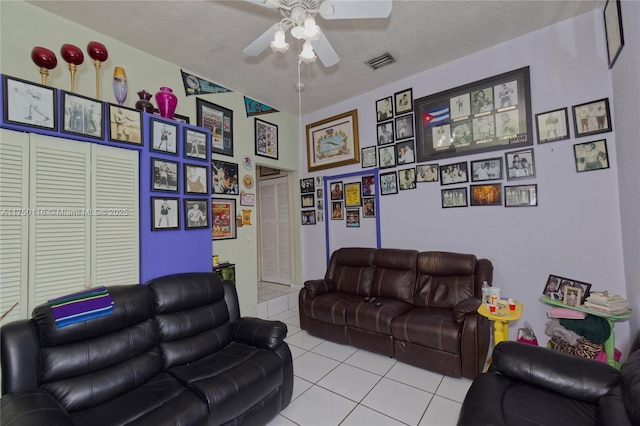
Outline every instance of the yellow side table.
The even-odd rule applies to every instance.
[[[485,303],[481,304],[477,310],[478,313],[494,322],[494,347],[501,342],[509,339],[509,321],[514,321],[520,319],[523,311],[523,306],[520,302],[516,302],[516,308],[513,312],[509,308],[507,301],[500,300],[495,312],[490,312],[489,306]]]

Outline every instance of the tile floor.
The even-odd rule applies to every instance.
[[[289,331],[286,340],[292,353],[294,368],[294,385],[292,401],[268,426],[290,426],[294,425],[309,426],[386,426],[403,425],[438,426],[455,425],[463,399],[472,380],[451,378],[398,362],[394,359],[346,345],[341,345],[312,336],[300,329],[297,308],[297,293],[271,300],[281,300],[288,306],[277,313],[272,309],[267,318],[286,322]]]

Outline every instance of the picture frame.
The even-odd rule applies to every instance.
[[[533,127],[531,110],[530,79],[529,67],[524,67],[414,100],[416,151],[416,159],[418,163],[429,162],[440,159],[527,146],[533,144]]]
[[[536,131],[538,144],[570,139],[568,116],[568,108],[562,108],[537,114],[535,115],[536,123]]]
[[[142,112],[134,109],[124,107],[120,105],[109,103],[107,107],[109,120],[109,140],[112,141],[127,143],[141,146],[145,143],[142,134]]]
[[[378,150],[379,164],[379,168],[382,169],[391,168],[396,166],[396,150],[394,145],[388,145],[390,146],[379,147]]]
[[[395,140],[398,141],[408,139],[414,137],[414,118],[412,113],[405,115],[396,117],[394,122],[395,128]]]
[[[344,192],[345,208],[352,207],[358,207],[362,205],[362,199],[361,195],[362,187],[361,182],[345,183],[344,186]]]
[[[316,218],[316,211],[314,210],[303,210],[305,211],[301,211],[301,219],[302,225],[314,225],[317,223]]]
[[[212,198],[211,202],[212,240],[216,240],[237,239],[236,205],[236,199],[220,198]]]
[[[178,125],[175,124],[168,121],[151,116],[149,119],[151,134],[151,142],[150,151],[165,153],[165,154],[178,155]]]
[[[178,193],[179,191],[179,175],[178,170],[179,166],[179,162],[159,158],[151,157],[151,191],[160,191]]]
[[[375,146],[371,146],[369,147],[361,148],[361,167],[366,168],[377,167],[377,151]]]
[[[564,301],[566,287],[571,288],[579,289],[581,294],[579,299],[580,305],[584,303],[586,298],[590,296],[590,289],[592,285],[581,281],[552,274],[550,274],[543,289],[543,293],[545,296],[554,300],[559,300],[566,304],[565,299]]]
[[[530,207],[537,206],[537,184],[530,184],[528,185],[504,186],[504,207]]]
[[[104,103],[91,98],[65,91],[61,91],[62,95],[63,120],[61,130],[64,133],[82,136],[95,139],[104,139]]]
[[[498,183],[499,184],[470,185],[470,191],[470,206],[502,206],[502,185]]]
[[[582,172],[591,171],[609,168],[609,164],[607,147],[605,139],[593,141],[575,144],[573,145],[576,170],[578,173]]]
[[[332,201],[339,200],[343,200],[344,196],[343,186],[343,182],[341,181],[335,181],[337,182],[333,182],[329,185],[330,193],[330,198]]]
[[[505,166],[507,169],[507,180],[511,181],[513,180],[528,179],[536,177],[534,156],[532,148],[517,151],[513,151],[505,153]]]
[[[441,202],[442,208],[449,208],[468,207],[467,188],[465,187],[459,187],[461,188],[443,189],[441,191]]]
[[[393,120],[389,121],[376,124],[377,138],[377,145],[382,146],[386,145],[393,144],[395,140],[394,124]]]
[[[151,216],[152,214],[151,227],[151,231],[170,230],[180,230],[180,211],[179,198],[169,197],[154,197],[150,197],[151,203]]]
[[[414,140],[410,139],[405,141],[399,142],[395,144],[395,148],[397,161],[397,165],[403,165],[415,163],[415,159]]]
[[[300,180],[300,192],[303,193],[313,193],[315,190],[315,186],[314,179],[312,178],[303,178],[301,179]]]
[[[395,93],[394,98],[395,114],[399,115],[404,113],[413,111],[413,96],[412,87]]]
[[[57,97],[57,90],[53,88],[5,75],[3,75],[3,116],[4,122],[19,125],[56,131],[58,128]]]
[[[607,49],[608,67],[612,68],[618,57],[624,45],[624,40],[622,24],[622,19],[620,5],[620,0],[607,0],[603,12]]]
[[[278,126],[274,124],[255,118],[255,155],[270,158],[277,160],[279,153]]]
[[[185,124],[190,124],[190,118],[187,116],[175,113],[174,114],[172,119],[175,121]],[[154,107],[153,112],[154,115],[160,115],[160,113],[158,109]]]
[[[439,182],[439,171],[438,164],[421,164],[416,166],[416,183],[425,182]]]
[[[375,218],[376,216],[376,206],[375,197],[364,197],[363,200],[362,217],[365,218]]]
[[[196,98],[197,126],[202,127],[209,130],[211,134],[211,153],[229,156],[234,156],[233,119],[233,112],[232,110],[210,102],[200,98]]]
[[[416,188],[416,170],[412,167],[413,168],[402,169],[398,170],[399,182],[399,190],[408,190]]]
[[[582,290],[578,287],[574,287],[566,286],[563,291],[563,303],[569,306],[576,307],[582,305]]]
[[[254,207],[255,205],[255,194],[253,193],[249,193],[242,191],[241,190],[240,197],[240,206],[247,206]]]
[[[186,158],[198,160],[208,160],[209,147],[208,149],[210,134],[209,133],[186,127],[183,127],[183,157]]]
[[[301,207],[304,208],[310,208],[314,207],[315,203],[315,197],[313,193],[308,193],[310,194],[302,194],[301,197]]]
[[[344,218],[344,213],[343,202],[341,201],[334,201],[330,203],[332,208],[331,213],[331,220],[343,220]]]
[[[611,117],[608,97],[602,99],[572,106],[574,130],[575,138],[579,137],[609,132],[612,132]]]
[[[359,228],[360,226],[360,209],[358,208],[347,208],[346,211],[346,227],[349,228]]]
[[[469,182],[468,169],[468,164],[465,160],[464,162],[455,163],[444,165],[440,165],[439,170],[440,182],[441,186],[463,183]]]
[[[213,160],[211,163],[211,180],[212,194],[239,195],[239,181],[238,164],[219,160]]]
[[[377,100],[375,105],[376,107],[376,112],[377,122],[385,121],[394,117],[392,98],[393,97],[390,96]]]
[[[358,125],[357,109],[306,125],[307,152],[308,168],[309,172],[352,164],[360,163],[360,156]]]
[[[203,198],[199,199],[195,198],[183,198],[185,217],[185,229],[187,230],[208,228],[210,227],[209,216],[209,200]]]
[[[184,185],[184,193],[187,194],[209,195],[209,182],[208,178],[209,172],[208,167],[198,164],[183,163],[183,169],[184,175],[183,179]]]
[[[494,157],[492,158],[483,159],[470,162],[471,168],[471,182],[478,182],[496,180],[502,180],[503,176],[502,157]]]
[[[391,172],[382,173],[379,175],[380,185],[380,194],[385,195],[398,194],[398,189],[397,174],[395,170]]]
[[[374,175],[368,175],[366,176],[362,176],[361,181],[362,197],[372,197],[376,195],[376,180]]]

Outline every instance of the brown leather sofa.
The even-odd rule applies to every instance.
[[[419,252],[415,250],[361,248],[341,248],[332,254],[324,279],[306,281],[299,294],[299,311],[301,328],[316,336],[342,344],[347,344],[393,357],[403,362],[453,377],[474,378],[482,372],[490,340],[490,326],[487,319],[477,314],[476,309],[480,305],[482,281],[492,284],[493,264],[487,259],[477,259],[474,255],[442,252]]]

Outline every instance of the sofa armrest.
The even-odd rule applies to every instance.
[[[258,318],[248,317],[244,317],[230,324],[230,330],[234,341],[265,349],[274,350],[278,348],[282,343],[287,334],[287,327],[283,322],[266,320]]]
[[[304,283],[304,285],[310,297],[316,297],[327,293],[336,290],[335,283],[331,280],[319,279],[317,280],[309,280]]]
[[[461,301],[456,305],[454,306],[453,311],[454,320],[459,324],[462,324],[464,321],[466,316],[470,314],[476,314],[477,310],[481,303],[481,300],[474,298],[468,298]]]
[[[545,348],[511,341],[498,343],[493,352],[493,362],[490,370],[521,381],[553,391],[572,398],[595,404],[603,396],[619,383],[620,372],[607,364],[596,361],[562,353]]]
[[[32,391],[19,391],[6,394],[0,400],[0,410],[2,413],[2,424],[6,426],[31,426],[36,425],[59,426],[73,426],[73,421],[64,408],[48,393],[42,390],[36,390]]]

